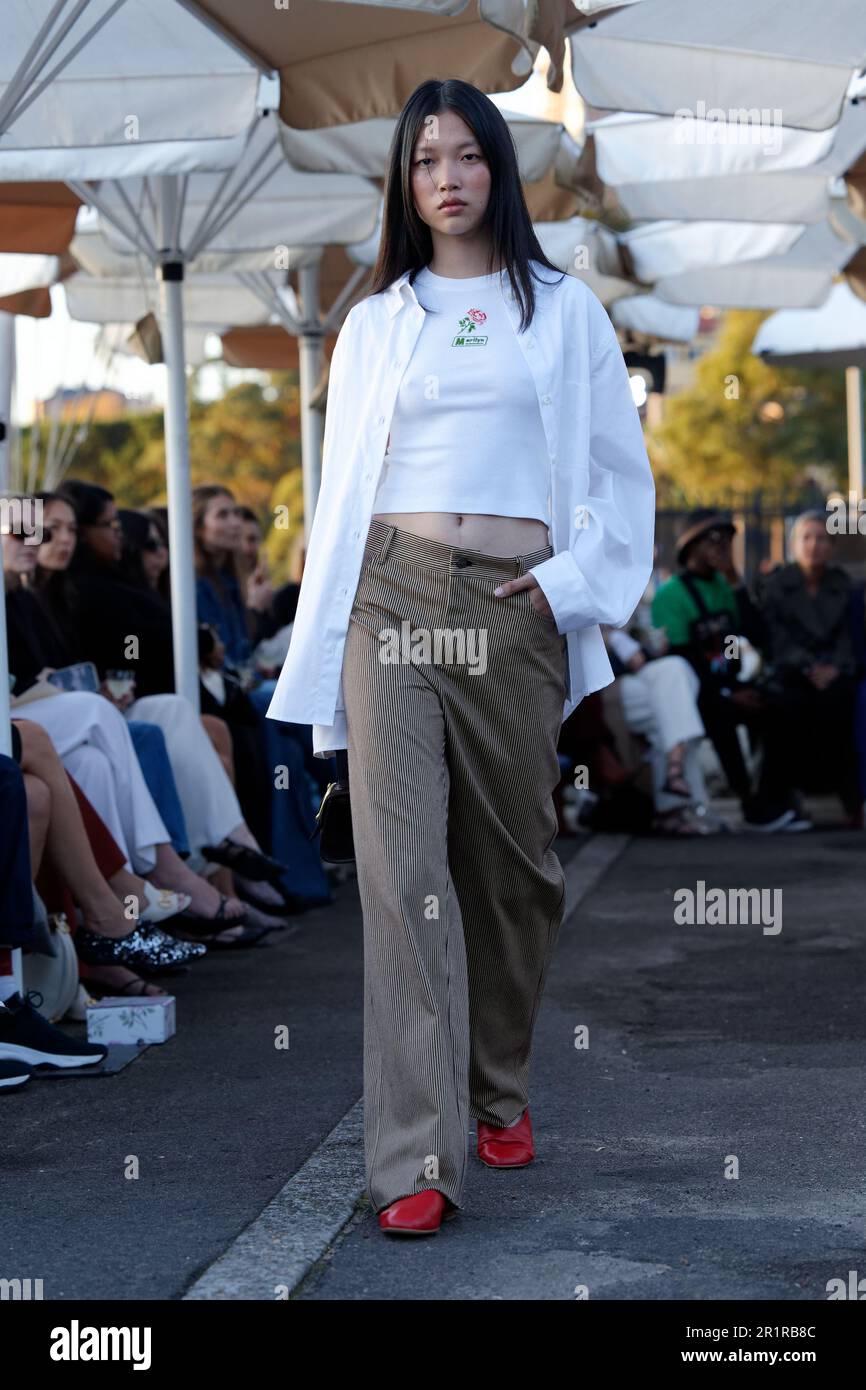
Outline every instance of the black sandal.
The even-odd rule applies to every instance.
[[[248,920],[246,910],[234,918],[226,918],[225,911],[229,896],[219,893],[220,901],[218,910],[213,917],[206,917],[193,913],[188,908],[170,919],[173,933],[176,928],[182,929],[182,933],[195,940],[208,939],[236,926],[244,926]]]
[[[269,881],[279,888],[281,879],[287,867],[275,859],[249,847],[226,838],[218,846],[203,846],[201,852],[205,859],[228,868],[253,881]]]

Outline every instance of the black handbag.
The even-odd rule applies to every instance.
[[[355,858],[349,792],[348,759],[346,750],[337,750],[335,755],[337,764],[337,780],[329,783],[316,816],[316,825],[309,838],[313,840],[316,835],[320,836],[320,856],[325,862],[337,864],[354,862]]]

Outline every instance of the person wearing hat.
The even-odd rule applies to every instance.
[[[808,828],[808,822],[798,819],[793,803],[785,747],[758,692],[740,682],[736,638],[741,634],[762,645],[764,636],[763,625],[733,565],[731,546],[736,527],[727,515],[707,508],[691,513],[678,537],[676,547],[679,572],[659,587],[652,603],[652,623],[665,631],[672,653],[682,655],[692,664],[700,681],[698,708],[731,789],[740,800],[746,829],[767,833]],[[736,731],[741,722],[762,740],[763,754],[759,785],[755,794]]]

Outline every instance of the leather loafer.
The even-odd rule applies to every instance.
[[[456,1215],[458,1209],[438,1190],[429,1189],[398,1199],[380,1212],[378,1218],[380,1229],[389,1234],[415,1236],[437,1233],[441,1222]]]
[[[479,1121],[477,1125],[477,1151],[479,1159],[488,1166],[499,1168],[514,1168],[526,1166],[534,1159],[535,1154],[530,1116],[528,1107],[517,1124],[509,1128],[498,1128]]]

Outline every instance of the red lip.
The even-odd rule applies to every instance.
[[[467,205],[461,200],[449,200],[440,204],[439,210],[443,210],[450,207],[462,207]]]

